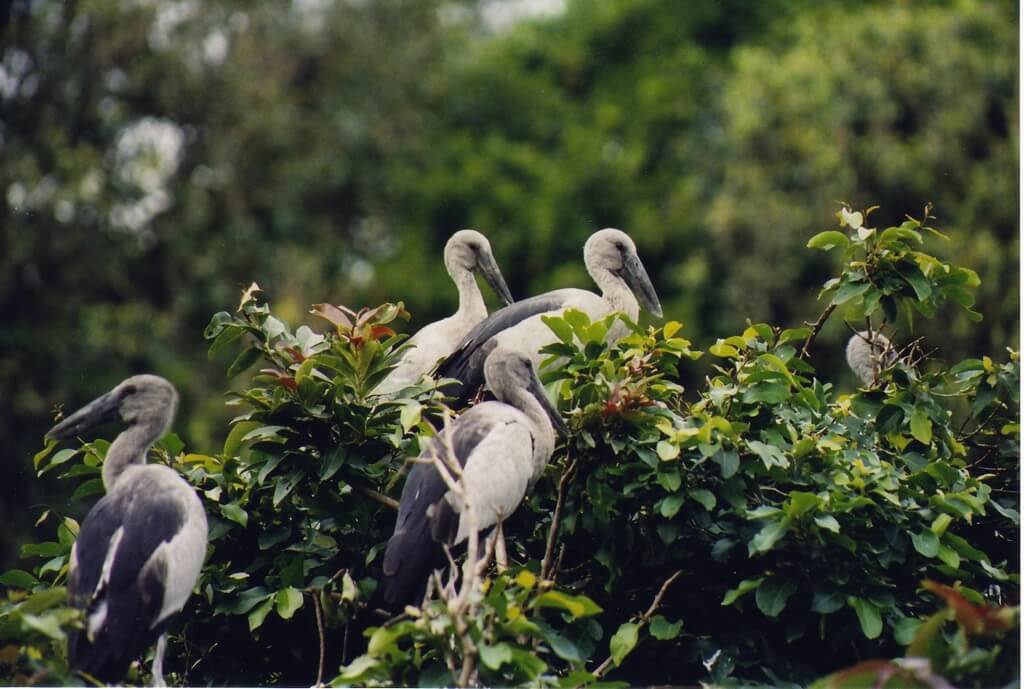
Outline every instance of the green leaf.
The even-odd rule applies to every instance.
[[[423,406],[419,402],[403,405],[400,414],[400,422],[403,432],[407,433],[420,423]]]
[[[684,503],[685,497],[679,494],[672,494],[659,501],[659,511],[662,516],[669,519],[673,518],[679,511]]]
[[[727,479],[735,475],[739,468],[739,455],[733,450],[721,450],[714,455],[712,459],[720,465],[722,478]]]
[[[901,263],[897,268],[900,274],[912,288],[916,296],[919,301],[925,301],[931,296],[932,290],[931,285],[926,277],[920,271],[916,266]]]
[[[852,283],[844,282],[840,286],[835,293],[831,302],[832,305],[840,305],[847,302],[856,297],[861,295],[869,289],[871,285],[867,282]]]
[[[847,600],[847,604],[854,609],[861,627],[864,636],[869,639],[875,639],[881,634],[882,628],[882,621],[878,608],[871,602],[855,596],[850,596]]]
[[[817,515],[814,518],[815,523],[821,528],[836,533],[840,533],[840,527],[839,523],[834,516],[827,514]]]
[[[625,657],[632,651],[638,640],[639,625],[635,623],[627,622],[621,625],[610,640],[609,646],[612,659],[616,667],[620,666]]]
[[[247,526],[248,517],[248,513],[237,504],[232,503],[228,504],[220,505],[220,513],[226,518],[241,525],[243,528]]]
[[[709,511],[713,510],[716,504],[716,497],[712,492],[706,489],[694,489],[689,491],[689,497],[703,506],[705,510]]]
[[[915,439],[926,445],[930,445],[932,438],[932,422],[926,411],[920,408],[915,408],[910,419],[910,423],[911,433]]]
[[[777,404],[790,398],[791,394],[789,384],[777,381],[761,381],[744,390],[743,401],[749,404],[758,403]]]
[[[670,640],[677,637],[683,625],[682,619],[671,624],[663,615],[657,615],[651,620],[649,629],[651,636],[658,640]]]
[[[681,485],[681,477],[678,470],[673,469],[670,471],[660,471],[657,475],[657,480],[660,486],[668,492],[673,493],[678,490]]]
[[[259,349],[255,348],[253,345],[241,351],[229,367],[226,375],[229,380],[248,369],[253,365],[261,358],[262,354]]]
[[[17,569],[13,569],[5,572],[0,576],[0,584],[19,588],[28,589],[36,585],[38,581],[35,576],[25,571]]]
[[[224,443],[222,453],[224,456],[231,457],[236,455],[242,443],[242,439],[252,430],[263,425],[257,421],[242,421],[233,425]]]
[[[815,591],[811,607],[812,611],[822,614],[830,614],[840,609],[844,604],[844,597],[841,593],[833,591]]]
[[[86,481],[79,485],[69,498],[73,501],[93,495],[99,494],[105,492],[105,488],[101,478],[94,478]]]
[[[768,521],[754,537],[748,545],[748,551],[750,554],[762,552],[766,552],[772,549],[777,542],[789,531],[791,523],[791,518],[787,516],[777,521]]]
[[[244,335],[245,331],[242,327],[225,327],[216,337],[209,347],[207,354],[210,361],[214,360],[218,353]]]
[[[755,594],[755,599],[758,607],[762,613],[769,617],[775,617],[782,612],[788,600],[797,590],[797,585],[794,581],[776,576],[771,576],[764,580],[758,587]]]
[[[561,318],[552,316],[541,316],[541,319],[564,344],[573,345],[574,340],[572,327]]]
[[[279,616],[283,619],[290,619],[299,608],[303,605],[304,599],[303,595],[300,591],[293,587],[288,587],[278,591],[275,598],[276,604],[276,610]]]
[[[266,617],[272,609],[274,604],[274,597],[270,596],[264,600],[248,614],[247,618],[250,631],[257,629],[262,625]]]
[[[737,599],[750,592],[758,588],[761,583],[765,580],[765,577],[757,577],[759,578],[748,579],[743,581],[736,587],[726,593],[719,605],[726,606],[733,604]]]
[[[937,556],[939,547],[939,540],[935,533],[930,530],[926,530],[919,533],[911,534],[911,539],[915,550],[925,557],[932,558]]]
[[[817,234],[810,238],[807,243],[807,248],[818,249],[827,251],[837,247],[844,249],[849,245],[849,239],[844,233],[834,230],[829,230]]]
[[[58,466],[67,462],[80,452],[80,448],[78,449],[64,449],[57,452],[42,470],[40,473],[45,473]]]
[[[59,620],[52,615],[38,616],[32,614],[22,613],[20,619],[24,625],[54,640],[61,641],[65,639],[65,634],[60,627]]]
[[[680,453],[680,447],[677,445],[667,440],[663,440],[658,442],[656,449],[659,457],[662,461],[670,461],[677,458]]]
[[[575,596],[556,591],[547,591],[536,599],[535,606],[540,608],[547,607],[552,607],[565,610],[577,618],[593,615],[602,612],[602,608],[584,594]]]
[[[484,665],[493,670],[498,670],[502,664],[512,662],[513,657],[511,649],[507,643],[502,642],[492,646],[484,644],[480,644],[479,649],[480,658]]]

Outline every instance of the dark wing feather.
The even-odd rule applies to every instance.
[[[443,549],[432,537],[430,516],[426,513],[433,507],[435,512],[448,506],[443,497],[449,489],[433,465],[416,463],[410,472],[403,487],[395,530],[386,547],[383,562],[383,575],[379,591],[385,608],[398,611],[408,604],[415,604],[423,595],[430,572],[445,564]],[[474,449],[495,425],[487,422],[484,406],[479,406],[470,410],[456,421],[452,428],[452,451],[457,461],[463,466]],[[434,438],[424,454],[444,451],[441,439]]]
[[[87,617],[106,607],[105,621],[90,639],[85,631],[72,634],[69,639],[69,658],[73,669],[85,672],[107,683],[118,682],[126,672],[129,664],[161,634],[170,618],[154,628],[152,624],[163,604],[166,572],[161,562],[142,570],[160,544],[171,540],[182,528],[186,516],[181,502],[168,493],[147,494],[145,483],[135,482],[134,486],[118,486],[119,490],[104,497],[91,509],[82,525],[76,545],[77,564],[69,579],[69,597],[72,605],[84,610]],[[122,532],[111,565],[109,580],[100,585],[103,566],[112,540],[120,528]]]
[[[435,378],[453,378],[460,381],[461,385],[452,385],[444,390],[455,399],[453,409],[463,408],[484,383],[483,366],[490,349],[486,345],[499,333],[533,316],[562,309],[572,290],[557,290],[519,301],[495,311],[475,326],[463,339],[455,351],[437,367]]]

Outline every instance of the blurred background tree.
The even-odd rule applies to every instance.
[[[356,306],[403,299],[413,314],[410,330],[453,309],[456,297],[439,259],[444,240],[456,229],[473,226],[488,235],[517,298],[562,285],[588,286],[579,251],[585,237],[601,226],[619,226],[635,237],[670,317],[684,321],[697,347],[737,330],[745,319],[796,324],[817,315],[811,294],[833,268],[812,252],[795,250],[811,233],[835,225],[830,215],[840,200],[893,212],[930,203],[951,240],[936,252],[980,272],[983,327],[970,331],[959,315],[924,325],[901,320],[897,340],[925,333],[948,361],[1019,345],[1017,5],[1007,0],[879,3],[585,1],[539,3],[545,15],[512,23],[494,21],[509,2],[295,0],[286,3],[174,0],[20,1],[10,6],[0,50],[0,384],[5,392],[0,421],[7,457],[0,470],[0,562],[5,567],[34,518],[26,506],[61,500],[52,483],[35,481],[30,460],[59,403],[72,408],[131,373],[150,370],[169,377],[184,394],[178,432],[200,452],[218,442],[226,429],[218,367],[207,364],[201,332],[212,312],[232,307],[241,286],[254,279],[273,296],[278,313],[297,323],[311,302],[328,301]],[[839,361],[846,330],[835,318],[815,346],[816,367],[852,387]]]

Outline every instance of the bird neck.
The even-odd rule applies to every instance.
[[[554,449],[555,441],[555,430],[546,412],[537,400],[528,392],[520,389],[516,391],[512,404],[523,412],[529,420],[531,425],[531,433],[534,441],[533,456],[536,464],[533,474],[533,481],[538,478]]]
[[[458,268],[450,271],[451,276],[457,287],[459,299],[459,303],[455,318],[467,319],[474,323],[484,319],[487,315],[486,306],[473,272],[462,268]]]
[[[592,268],[588,267],[588,271],[594,281],[600,289],[603,297],[611,306],[611,311],[621,312],[635,322],[639,316],[639,304],[634,294],[623,279],[611,271],[604,268]]]
[[[130,426],[118,435],[110,446],[105,457],[102,470],[102,478],[105,489],[109,493],[127,468],[132,465],[145,463],[145,458],[148,451],[161,434],[162,428],[151,425],[140,425]]]

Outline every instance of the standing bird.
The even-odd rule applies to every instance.
[[[867,387],[875,384],[878,373],[895,362],[897,357],[888,338],[880,332],[861,331],[854,334],[850,339],[846,348],[846,357],[848,365]]]
[[[511,349],[494,348],[485,362],[485,379],[499,401],[482,402],[463,414],[426,447],[419,459],[444,458],[448,449],[461,466],[460,486],[475,519],[461,518],[467,507],[449,488],[432,463],[415,463],[403,487],[396,526],[385,551],[381,589],[384,604],[392,611],[422,599],[431,571],[445,562],[442,544],[457,545],[468,538],[471,521],[480,530],[493,526],[513,512],[536,480],[541,476],[555,446],[555,431],[566,432],[565,424],[545,394],[530,358]]]
[[[146,453],[167,430],[174,418],[178,400],[177,392],[167,380],[150,374],[132,376],[50,429],[47,438],[65,440],[118,415],[127,426],[110,445],[103,464],[102,477],[107,494],[87,513],[71,553],[68,589],[71,605],[86,612],[85,629],[70,635],[68,651],[71,668],[109,684],[120,681],[130,665],[154,640],[158,641],[152,669],[154,686],[163,686],[162,660],[166,649],[166,630],[190,595],[204,560],[208,537],[206,514],[196,493],[176,471],[164,465],[145,465]]]
[[[448,240],[444,252],[444,264],[458,290],[459,304],[457,311],[451,316],[423,327],[408,341],[413,345],[404,355],[395,369],[381,382],[376,391],[382,394],[391,394],[417,382],[421,376],[431,371],[439,360],[450,355],[461,340],[473,327],[487,317],[487,310],[474,274],[479,271],[504,304],[513,304],[513,299],[495,260],[489,242],[485,236],[474,230],[466,229],[457,232]]]
[[[541,356],[538,351],[558,338],[540,318],[544,315],[557,315],[570,308],[582,310],[593,320],[598,320],[613,312],[621,312],[634,321],[638,319],[640,306],[660,318],[662,311],[657,295],[630,237],[620,230],[608,228],[594,233],[584,245],[584,262],[588,272],[601,291],[600,295],[583,289],[569,288],[552,291],[520,301],[494,312],[470,331],[451,355],[438,367],[437,376],[458,379],[462,386],[448,388],[448,393],[457,399],[456,406],[464,405],[483,382],[483,366],[490,342],[527,354],[539,370]],[[608,332],[608,342],[615,342],[627,333],[624,324],[616,322]]]

